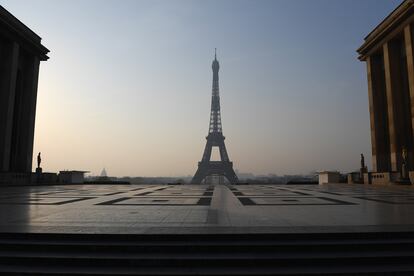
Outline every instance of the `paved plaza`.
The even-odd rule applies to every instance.
[[[0,232],[98,233],[243,233],[318,232],[405,231],[414,229],[414,189],[408,186],[380,186],[337,184],[319,186],[315,185],[239,185],[235,186],[215,185],[85,185],[0,187]]]

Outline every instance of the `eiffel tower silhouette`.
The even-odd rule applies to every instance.
[[[215,51],[215,56],[212,65],[213,74],[212,95],[209,131],[207,138],[206,136],[207,141],[202,159],[198,164],[198,168],[191,182],[193,184],[201,184],[206,177],[212,175],[220,175],[225,177],[230,183],[234,184],[238,183],[238,178],[233,169],[233,164],[230,160],[224,143],[225,137],[223,136],[221,119],[219,88],[219,62],[217,61],[216,50]],[[219,149],[221,161],[210,161],[212,151],[212,147],[218,147]]]

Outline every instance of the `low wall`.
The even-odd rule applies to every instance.
[[[19,173],[3,172],[5,173],[0,173],[0,185],[25,185],[30,184],[31,180],[31,173]]]

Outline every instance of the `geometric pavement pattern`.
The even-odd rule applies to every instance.
[[[210,206],[214,193],[215,186],[211,185],[78,185],[63,186],[44,186],[32,187],[29,193],[22,193],[14,189],[4,189],[0,195],[0,205],[62,205],[95,199],[102,199],[102,201],[93,204],[107,206]],[[384,188],[372,187],[365,185],[360,186],[343,184],[339,186],[299,185],[227,185],[233,195],[245,206],[322,205],[354,205],[359,203],[348,200],[351,198],[387,204],[399,205],[414,204],[414,190],[410,188],[397,190]],[[110,200],[105,199],[110,196]],[[342,200],[341,196],[346,197]]]

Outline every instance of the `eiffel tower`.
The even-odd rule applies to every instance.
[[[229,182],[233,184],[238,183],[238,179],[233,169],[233,164],[230,160],[224,142],[225,138],[223,135],[222,130],[220,106],[219,87],[219,63],[216,56],[216,50],[215,55],[212,65],[213,74],[212,95],[210,119],[209,132],[206,138],[207,141],[202,159],[198,164],[198,168],[191,182],[193,184],[201,184],[206,177],[212,175],[218,175],[226,177]],[[211,157],[212,147],[218,147],[219,149],[221,161],[210,161]]]

